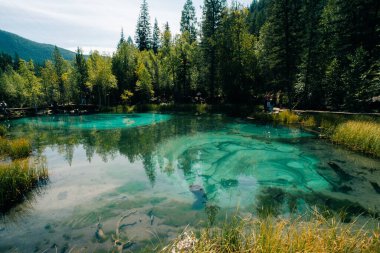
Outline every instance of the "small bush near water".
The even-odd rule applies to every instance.
[[[17,160],[11,163],[7,164],[0,164],[0,210],[3,210],[22,199],[25,194],[31,190],[36,187],[42,182],[48,180],[48,173],[45,164],[40,162],[31,162],[28,158],[23,160]]]
[[[304,221],[300,219],[277,219],[272,217],[262,218],[248,218],[244,219],[238,218],[234,218],[220,228],[211,228],[205,229],[199,232],[198,236],[191,232],[186,232],[168,246],[161,251],[165,253],[182,252],[257,252],[263,253],[270,252],[276,253],[289,252],[319,252],[323,253],[346,252],[380,252],[380,237],[379,228],[369,229],[358,227],[355,223],[347,224],[338,223],[335,219],[327,219],[319,215],[309,221]]]
[[[333,142],[347,146],[354,150],[368,153],[380,157],[380,124],[375,122],[355,121],[348,121],[337,126],[334,132],[331,137]]]

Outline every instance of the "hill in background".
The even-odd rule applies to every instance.
[[[46,60],[51,59],[53,51],[55,46],[48,44],[38,43],[24,38],[15,34],[0,30],[0,52],[2,52],[12,56],[12,57],[17,53],[20,58],[28,61],[31,59],[36,63],[41,64],[45,62]],[[65,49],[59,48],[61,55],[67,60],[71,60],[75,58],[75,53]]]

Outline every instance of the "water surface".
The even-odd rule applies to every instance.
[[[121,237],[131,239],[136,243],[128,249],[136,252],[161,240],[173,238],[187,226],[200,227],[223,220],[226,214],[238,210],[243,214],[261,215],[270,212],[276,215],[288,216],[292,213],[303,213],[315,206],[333,211],[347,210],[348,216],[366,215],[371,216],[379,214],[380,200],[376,185],[380,184],[379,161],[337,147],[318,139],[314,135],[295,128],[255,124],[218,115],[208,116],[195,116],[152,114],[99,114],[101,115],[28,118],[10,122],[11,137],[28,136],[33,140],[36,155],[46,156],[50,177],[49,184],[22,204],[16,207],[3,217],[0,227],[0,252],[55,252],[55,247],[61,252],[68,252],[72,249],[89,252],[107,250],[112,247],[111,235],[115,233],[117,222],[121,216],[133,213],[121,222]],[[103,240],[97,240],[95,233],[100,222],[107,237]],[[213,217],[211,210],[218,210],[217,215]]]

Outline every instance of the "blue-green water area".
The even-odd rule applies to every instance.
[[[200,228],[224,221],[226,217],[235,213],[256,216],[270,214],[281,217],[309,213],[314,208],[331,212],[345,212],[348,221],[356,216],[367,217],[379,216],[380,210],[380,161],[340,148],[298,128],[256,124],[248,121],[217,115],[202,116],[153,114],[98,114],[82,116],[53,116],[22,119],[8,122],[10,138],[26,137],[31,139],[34,147],[33,155],[43,157],[46,161],[50,177],[49,183],[26,197],[24,202],[16,206],[2,216],[0,224],[0,252],[109,252],[117,239],[128,243],[124,252],[154,251],[153,246],[174,238],[186,228]]]

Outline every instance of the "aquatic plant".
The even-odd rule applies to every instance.
[[[11,140],[8,143],[8,153],[10,157],[14,160],[16,159],[25,158],[29,156],[32,151],[32,147],[30,141],[26,139],[22,138],[21,139]]]
[[[334,218],[325,218],[322,214],[317,214],[310,220],[305,220],[301,218],[274,218],[270,216],[266,218],[242,218],[235,216],[220,227],[204,229],[195,235],[190,231],[186,231],[175,240],[163,249],[161,252],[258,252],[355,252],[380,252],[380,235],[379,227],[375,229],[360,227],[354,222],[348,224],[340,223]]]
[[[42,162],[34,162],[27,159],[22,160],[17,160],[11,163],[7,164],[0,164],[0,210],[3,210],[7,208],[11,205],[21,200],[27,192],[38,186],[42,182],[48,180],[48,172],[44,163]]]
[[[375,122],[361,121],[348,121],[337,126],[331,138],[333,142],[347,146],[351,149],[367,153],[380,157],[380,124]]]

